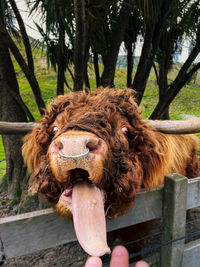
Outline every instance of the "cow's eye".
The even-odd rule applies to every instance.
[[[54,133],[58,131],[58,127],[56,125],[54,128],[53,126],[53,131]]]
[[[125,135],[128,135],[129,132],[127,128],[126,127],[122,127],[121,130]]]

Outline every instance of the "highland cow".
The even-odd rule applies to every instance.
[[[69,217],[73,216],[74,225],[78,240],[88,254],[99,256],[111,252],[106,242],[105,215],[109,218],[115,218],[127,212],[133,205],[136,195],[143,187],[147,189],[151,187],[163,184],[165,174],[176,172],[191,178],[198,176],[199,169],[197,151],[198,147],[197,138],[193,135],[169,135],[156,131],[140,118],[140,112],[129,90],[100,89],[90,93],[79,92],[57,97],[54,103],[50,104],[38,127],[24,138],[23,154],[29,170],[33,174],[30,180],[30,193],[38,192],[60,213]]]

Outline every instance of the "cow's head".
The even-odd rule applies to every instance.
[[[23,148],[23,153],[29,169],[33,174],[30,184],[30,192],[40,192],[51,205],[60,213],[69,216],[73,213],[74,220],[85,220],[80,218],[80,214],[76,215],[76,210],[80,209],[77,203],[80,202],[84,205],[85,199],[90,199],[91,207],[95,207],[102,208],[97,205],[101,202],[107,216],[113,218],[123,214],[132,207],[136,194],[140,189],[143,182],[144,172],[148,172],[145,166],[149,160],[152,150],[156,150],[156,141],[152,135],[153,133],[145,123],[141,120],[138,108],[131,96],[131,91],[127,90],[119,91],[111,89],[103,89],[88,94],[81,92],[57,97],[54,103],[50,104],[48,109],[45,115],[40,122],[40,126],[36,127],[32,132],[25,137],[25,142]],[[95,213],[93,217],[99,216]]]

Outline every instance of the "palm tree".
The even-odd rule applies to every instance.
[[[168,110],[170,104],[181,89],[188,81],[192,76],[199,68],[200,64],[192,64],[195,59],[200,51],[200,31],[199,33],[200,23],[199,19],[200,15],[199,6],[199,1],[184,0],[186,1],[178,1],[176,6],[174,6],[170,13],[170,18],[167,29],[164,30],[162,36],[159,47],[159,51],[157,57],[157,61],[159,65],[159,74],[158,78],[159,92],[159,102],[151,116],[151,118],[156,119],[169,119],[169,114]],[[168,73],[172,66],[173,61],[173,57],[176,52],[178,48],[178,43],[180,43],[186,38],[190,39],[193,44],[191,52],[186,61],[181,68],[174,81],[168,84]]]
[[[132,83],[132,78],[133,64],[134,64],[133,60],[133,56],[138,36],[143,34],[143,22],[140,9],[135,5],[134,6],[130,16],[128,25],[125,32],[124,40],[124,44],[127,51],[127,87],[130,88]]]
[[[64,93],[64,86],[65,82],[68,86],[65,76],[65,72],[73,61],[73,51],[75,34],[74,17],[73,2],[69,1],[62,1],[50,0],[51,1],[37,0],[33,1],[27,0],[27,3],[30,9],[31,14],[33,13],[37,13],[44,26],[43,27],[36,23],[36,25],[40,33],[43,38],[43,43],[45,44],[48,63],[52,65],[57,72],[57,95]]]
[[[132,88],[137,92],[136,99],[137,103],[140,104],[145,90],[147,81],[153,64],[154,58],[156,54],[160,41],[163,29],[166,27],[166,23],[171,6],[172,6],[173,0],[166,1],[164,0],[155,0],[157,1],[152,0],[150,1],[144,0],[142,1],[138,1],[138,6],[141,10],[143,15],[144,31],[144,41],[143,45],[140,59],[132,85]]]
[[[6,43],[2,37],[0,32],[0,99],[0,120],[5,121],[13,122],[18,121],[26,122],[27,120],[26,106],[24,105],[20,95],[19,88],[15,72],[8,47]],[[5,150],[6,160],[6,173],[8,181],[8,191],[10,198],[13,198],[20,195],[20,188],[22,180],[25,175],[25,170],[21,153],[21,142],[22,136],[3,135],[2,137]],[[16,35],[17,33],[13,19],[13,14],[12,10],[8,4],[5,0],[0,2],[0,28],[5,27]]]
[[[104,67],[102,75],[100,81],[100,85],[104,86],[103,87],[109,86],[113,87],[114,83],[115,70],[118,56],[120,47],[122,42],[124,38],[125,31],[128,24],[130,15],[133,7],[133,0],[125,0],[123,1],[119,1],[115,7],[114,12],[110,13],[111,24],[110,29],[110,39],[107,46],[106,52],[102,57],[104,65]],[[115,14],[114,18],[112,18],[113,13],[114,14]]]

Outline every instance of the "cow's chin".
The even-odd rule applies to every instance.
[[[56,204],[55,209],[58,213],[69,218],[72,218],[71,203],[65,202],[63,202],[59,199],[58,203]]]

